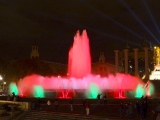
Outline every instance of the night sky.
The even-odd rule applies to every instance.
[[[81,30],[86,29],[90,40],[90,44],[92,59],[94,61],[98,60],[99,52],[104,51],[106,57],[106,61],[114,61],[114,49],[118,49],[121,50],[125,47],[127,42],[131,48],[134,47],[139,47],[142,43],[144,37],[149,44],[156,45],[160,45],[160,28],[159,24],[160,20],[160,0],[124,0],[126,1],[118,0],[0,0],[0,54],[2,58],[9,60],[24,58],[30,58],[31,49],[32,45],[36,45],[39,47],[40,57],[43,59],[61,63],[67,63],[68,57],[68,51],[71,46],[73,41],[73,37],[77,30]]]

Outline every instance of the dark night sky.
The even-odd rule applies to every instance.
[[[128,41],[130,47],[139,47],[143,40],[143,36],[150,43],[154,45],[159,45],[160,41],[158,41],[160,37],[159,27],[160,17],[160,0],[124,0],[126,1],[118,0],[0,0],[0,51],[1,57],[8,60],[12,60],[18,58],[26,58],[30,56],[31,46],[35,44],[39,47],[40,56],[44,59],[62,63],[67,63],[68,53],[69,49],[72,44],[74,35],[78,29],[81,30],[86,29],[90,40],[90,44],[92,57],[93,61],[98,60],[99,52],[104,51],[107,61],[109,61],[114,58],[114,49],[118,49],[122,50]]]

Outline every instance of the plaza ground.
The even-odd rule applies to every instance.
[[[107,104],[105,108],[103,104],[103,99],[101,99],[101,105],[97,104],[97,100],[95,99],[88,99],[91,105],[90,112],[90,116],[96,116],[104,118],[117,119],[123,119],[123,120],[127,119],[126,115],[126,111],[124,114],[122,118],[120,118],[119,110],[120,104],[121,102],[125,104],[129,102],[130,102],[134,105],[137,100],[141,100],[139,99],[107,99]],[[46,111],[47,112],[59,114],[66,114],[73,115],[86,116],[85,113],[85,109],[82,104],[84,99],[73,99],[73,112],[70,111],[70,106],[69,101],[71,100],[67,99],[59,99],[59,104],[58,111],[55,111],[54,100],[56,99],[46,98],[42,98],[41,101],[41,107],[40,111],[42,112]],[[147,118],[144,120],[154,120],[154,115],[152,112],[152,110],[156,110],[155,109],[158,104],[159,99],[154,99],[150,98],[152,99],[148,99],[149,108],[148,109]],[[34,108],[34,104],[33,103],[37,102],[38,99],[36,98],[21,98],[20,101],[32,102],[32,111],[38,111]],[[136,110],[134,107],[133,120],[138,120],[141,118],[136,114]],[[52,104],[51,105],[49,108],[47,105],[47,101],[50,100]],[[0,99],[5,100],[6,100],[6,97],[4,96],[0,98]]]

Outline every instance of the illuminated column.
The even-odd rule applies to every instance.
[[[145,77],[148,81],[149,77],[148,66],[148,47],[144,47],[145,57],[145,71],[146,77]]]
[[[119,72],[119,65],[118,56],[119,50],[114,50],[115,54],[115,71],[118,72]]]
[[[139,77],[137,76],[139,76],[138,67],[138,48],[134,48],[133,51],[134,49],[134,55],[135,67],[135,76]]]
[[[128,74],[128,49],[124,49],[124,53],[125,65],[125,74]]]

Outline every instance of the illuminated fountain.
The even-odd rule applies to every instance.
[[[37,97],[41,95],[45,97],[43,93],[46,90],[51,90],[56,93],[59,92],[61,95],[57,97],[67,98],[69,97],[69,93],[72,92],[72,97],[76,96],[78,93],[83,92],[83,94],[87,94],[88,92],[91,96],[89,97],[95,98],[100,92],[103,93],[110,90],[114,91],[118,91],[118,95],[114,96],[120,98],[125,98],[124,91],[135,91],[138,85],[139,84],[143,84],[140,79],[127,74],[128,75],[118,73],[114,75],[111,74],[106,77],[102,77],[98,75],[92,75],[91,72],[91,61],[90,52],[89,41],[86,30],[84,30],[81,36],[79,30],[74,37],[74,41],[72,46],[69,52],[68,67],[68,75],[70,76],[66,77],[68,78],[59,76],[57,77],[54,76],[50,77],[45,77],[38,75],[32,74],[34,75],[27,76],[24,78],[19,80],[18,87],[20,96],[21,95],[23,94],[28,95],[33,93],[37,93],[36,94]],[[42,93],[38,93],[39,90]]]
[[[78,78],[82,78],[90,74],[91,72],[91,58],[90,53],[89,40],[85,29],[82,33],[82,34],[81,36],[79,31],[77,31],[77,32],[75,36],[74,35],[74,40],[73,45],[70,50],[69,52],[68,73],[70,77]]]
[[[149,79],[152,80],[160,80],[160,47],[156,46],[154,48],[154,54],[153,58],[155,66],[154,67],[154,71],[152,71],[150,76]]]

